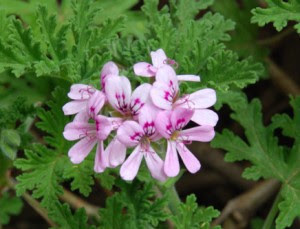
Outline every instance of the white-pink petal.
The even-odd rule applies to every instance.
[[[177,75],[178,80],[181,81],[185,81],[196,82],[200,82],[200,76],[194,75]]]
[[[132,115],[138,115],[140,110],[145,104],[149,98],[150,91],[152,87],[150,84],[146,83],[145,83],[143,84],[142,84],[135,89],[132,94],[130,104],[130,108]]]
[[[88,101],[88,112],[90,117],[94,118],[100,111],[104,105],[105,103],[105,96],[101,91],[97,90],[95,92]]]
[[[171,121],[173,129],[178,130],[182,129],[185,125],[186,126],[192,117],[195,111],[183,108],[178,107],[180,108],[175,108],[172,112],[171,117]]]
[[[145,153],[145,155],[144,157],[148,168],[153,178],[154,178],[160,181],[165,181],[167,178],[166,174],[164,172],[164,168],[163,170],[164,164],[164,162],[163,161],[151,147],[149,148],[149,152]]]
[[[97,134],[97,138],[100,140],[105,140],[112,130],[111,122],[109,120],[106,116],[99,115],[95,117],[96,128]]]
[[[192,173],[195,173],[200,170],[201,166],[199,161],[190,151],[183,143],[177,143],[176,147],[181,158],[188,171]]]
[[[105,154],[107,154],[109,158],[108,163],[109,161],[109,167],[111,167],[113,168],[123,163],[125,159],[126,155],[126,146],[119,141],[118,141],[116,137],[109,143],[109,144],[105,150]]]
[[[135,64],[134,63],[133,70],[134,68],[134,73],[139,76],[150,77],[151,77],[155,76],[156,70],[157,72],[156,68],[154,68],[151,64],[144,62],[140,62]]]
[[[141,138],[144,134],[144,132],[142,128],[137,122],[133,121],[125,121],[119,128],[117,132],[117,137],[119,141],[125,145],[125,146],[130,147],[136,146],[140,142]]]
[[[74,100],[82,100],[89,99],[91,95],[95,92],[95,88],[91,87],[93,86],[82,84],[73,84],[70,89],[70,92],[68,93],[68,97]]]
[[[96,136],[88,136],[82,139],[71,147],[68,153],[68,157],[69,156],[72,163],[77,164],[81,163],[83,161],[93,148],[97,142],[97,140]]]
[[[64,114],[67,115],[72,115],[80,112],[86,109],[87,109],[87,100],[74,100],[76,101],[72,101],[65,104],[62,109],[63,109]]]
[[[214,111],[207,109],[198,109],[196,110],[195,110],[194,114],[191,119],[191,120],[200,125],[204,125],[215,126],[217,124],[218,120],[218,115]]]
[[[168,141],[167,151],[165,160],[164,165],[164,171],[166,175],[170,177],[174,177],[178,175],[180,170],[179,162],[178,157],[176,150],[176,142],[172,141]]]
[[[95,158],[94,165],[94,171],[98,173],[100,173],[104,171],[108,166],[108,158],[104,151],[103,147],[103,143],[104,142],[100,141],[97,146]]]
[[[69,123],[65,126],[63,134],[64,138],[70,141],[76,140],[87,136],[90,135],[95,135],[96,133],[96,128],[95,124],[93,124],[85,122],[74,122],[76,121]]]
[[[164,83],[169,86],[168,87],[172,88],[169,90],[172,90],[177,93],[174,94],[177,94],[179,88],[178,85],[178,79],[174,70],[171,66],[167,65],[163,66],[164,67],[159,68],[156,74],[156,81],[159,82]]]
[[[157,115],[157,117],[155,121],[155,127],[158,133],[162,136],[168,139],[170,138],[172,133],[174,130],[172,127],[171,120],[170,120],[172,112],[173,111],[160,111]]]
[[[134,179],[136,176],[138,171],[143,157],[143,153],[141,152],[140,151],[140,146],[138,145],[130,155],[127,159],[122,165],[120,169],[120,174],[122,178],[122,179],[130,181]]]
[[[165,65],[165,61],[167,60],[167,57],[165,53],[162,49],[158,49],[157,51],[153,51],[150,53],[152,61],[154,67],[159,68]]]
[[[177,96],[171,93],[169,86],[164,83],[159,82],[155,82],[150,92],[151,100],[153,104],[157,107],[161,109],[167,110],[171,110],[172,108],[174,97]]]
[[[183,140],[189,141],[193,141],[208,142],[212,140],[214,138],[215,134],[214,128],[211,126],[200,126],[196,127],[180,131],[180,136],[181,136]]]
[[[105,88],[105,83],[107,79],[109,76],[110,75],[118,76],[119,74],[119,70],[117,66],[114,62],[110,61],[106,63],[103,67],[101,71],[101,76],[100,74],[101,79],[101,83],[103,91]]]

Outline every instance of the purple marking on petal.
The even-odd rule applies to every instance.
[[[136,132],[135,131],[134,135],[130,136],[131,140],[136,141],[140,141],[141,137],[142,137],[141,134],[142,133]]]
[[[154,134],[156,130],[155,129],[155,125],[153,121],[151,122],[147,122],[143,125],[143,129],[146,135],[149,136],[153,135]]]

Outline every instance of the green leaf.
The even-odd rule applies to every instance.
[[[251,20],[252,23],[258,23],[259,26],[263,26],[268,23],[272,22],[277,31],[279,31],[283,29],[287,24],[289,20],[295,21],[298,23],[294,26],[298,33],[300,33],[300,2],[297,0],[281,1],[283,0],[266,0],[268,7],[264,9],[258,7],[254,9],[251,11],[253,15],[252,19]]]
[[[64,204],[56,203],[54,210],[53,210],[49,212],[49,216],[58,224],[59,224],[59,228],[70,229],[85,229],[96,228],[93,226],[91,226],[87,224],[88,217],[87,216],[84,209],[82,208],[76,210],[75,214],[72,214],[72,213],[68,204]]]
[[[0,148],[3,153],[9,158],[12,160],[14,160],[15,159],[18,148],[19,147],[21,143],[21,139],[19,134],[16,130],[10,129],[4,129],[1,131],[0,140]]]
[[[0,196],[0,226],[3,225],[8,224],[10,219],[10,216],[13,215],[17,215],[20,213],[23,206],[23,203],[21,199],[17,197],[10,197],[8,193],[6,191],[1,198]]]
[[[232,100],[229,104],[234,112],[231,117],[240,123],[245,130],[246,142],[228,130],[224,130],[222,134],[218,134],[212,143],[213,146],[224,149],[228,151],[224,159],[232,162],[237,161],[246,160],[250,161],[253,165],[244,171],[243,176],[248,179],[252,179],[256,180],[262,177],[266,178],[274,178],[282,182],[280,194],[283,200],[278,205],[280,212],[276,220],[276,229],[281,229],[290,226],[295,218],[299,216],[300,210],[300,171],[299,167],[300,159],[300,135],[297,127],[300,125],[300,97],[291,100],[291,104],[294,110],[294,117],[292,118],[285,114],[275,115],[272,120],[272,124],[268,126],[264,126],[262,120],[261,103],[255,98],[249,105],[245,99],[239,100]],[[294,144],[291,148],[279,146],[277,139],[274,135],[274,130],[281,127],[283,134],[295,139]],[[238,105],[234,104],[238,101]]]
[[[179,212],[178,214],[172,216],[171,220],[172,220],[176,228],[181,229],[189,228],[194,229],[199,228],[204,229],[208,229],[210,228],[210,224],[213,218],[215,218],[219,216],[219,211],[216,210],[212,207],[203,208],[199,208],[196,201],[196,195],[192,194],[186,197],[186,203],[180,203]]]

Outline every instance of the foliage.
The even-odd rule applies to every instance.
[[[204,208],[199,208],[196,202],[196,195],[192,194],[186,197],[186,203],[181,203],[179,209],[179,214],[172,217],[172,221],[173,221],[177,229],[192,228],[210,229],[210,223],[212,219],[218,216],[219,212],[212,207]],[[221,227],[212,227],[216,229]]]
[[[213,142],[214,147],[222,148],[229,152],[225,155],[225,160],[230,162],[237,161],[246,160],[250,161],[253,165],[244,170],[243,176],[248,179],[257,180],[261,178],[274,178],[282,182],[281,192],[282,200],[279,204],[280,213],[276,220],[276,228],[284,228],[291,225],[294,219],[299,216],[300,196],[300,189],[299,184],[300,180],[299,159],[300,152],[299,131],[296,130],[300,120],[300,97],[291,99],[291,104],[294,110],[294,117],[292,118],[285,114],[273,116],[272,123],[268,126],[264,126],[262,121],[261,104],[256,98],[249,103],[245,99],[235,103],[228,102],[234,112],[231,117],[242,125],[245,130],[246,142],[229,130],[224,130],[222,134],[217,135]],[[295,139],[294,144],[291,148],[279,145],[277,137],[274,134],[274,130],[281,127],[284,135]]]
[[[295,21],[298,23],[293,27],[298,31],[296,32],[300,33],[300,2],[297,0],[290,0],[286,1],[278,0],[266,0],[268,7],[264,9],[258,7],[256,8],[251,11],[253,15],[252,19],[251,20],[252,23],[258,23],[259,26],[263,26],[268,23],[272,22],[277,31],[281,31],[287,24],[289,20]]]
[[[23,204],[21,199],[17,197],[10,197],[8,193],[6,191],[0,198],[0,226],[3,225],[8,224],[10,219],[10,216],[19,214],[22,208]]]

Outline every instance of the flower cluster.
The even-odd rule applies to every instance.
[[[214,127],[218,120],[217,114],[207,108],[212,106],[216,101],[216,95],[214,89],[203,89],[187,95],[180,95],[179,88],[179,81],[200,81],[200,77],[193,75],[176,75],[175,69],[177,64],[174,60],[167,58],[163,50],[159,50],[151,52],[152,64],[141,62],[135,64],[133,68],[136,75],[155,78],[154,84],[145,83],[140,85],[132,92],[131,84],[127,77],[119,75],[119,69],[115,63],[109,62],[104,65],[100,77],[102,89],[100,90],[88,85],[80,84],[72,84],[68,97],[73,100],[64,105],[63,110],[65,115],[75,115],[74,120],[66,125],[63,135],[68,141],[79,140],[68,152],[71,161],[76,164],[81,163],[97,144],[94,168],[95,172],[102,172],[108,167],[112,168],[121,165],[120,172],[121,177],[126,180],[133,180],[136,176],[143,158],[153,178],[163,181],[168,177],[177,176],[180,170],[178,154],[189,172],[194,173],[200,169],[200,164],[198,160],[185,145],[193,141],[208,142],[214,138]],[[155,150],[152,143],[163,139],[167,140],[167,150],[163,161]],[[195,128],[183,129],[191,120],[197,124]],[[110,135],[114,136],[104,150],[104,142]],[[126,158],[126,148],[134,148],[131,154]]]

